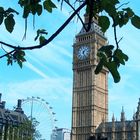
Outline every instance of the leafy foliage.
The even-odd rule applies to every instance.
[[[49,33],[44,29],[39,29],[37,30],[37,34],[34,40],[38,40],[40,45],[26,47],[14,46],[1,41],[1,43],[5,46],[9,47],[13,50],[4,54],[5,55],[0,56],[0,58],[7,57],[7,65],[12,65],[14,61],[15,62],[22,68],[24,62],[26,61],[25,56],[25,51],[28,50],[38,49],[43,47],[45,46],[50,42],[66,27],[73,18],[77,15],[86,31],[89,31],[91,27],[93,17],[97,19],[102,31],[105,33],[110,27],[112,27],[114,31],[114,35],[115,45],[111,45],[109,44],[100,48],[98,52],[99,62],[95,71],[97,75],[102,69],[104,67],[108,69],[112,75],[114,79],[114,82],[119,82],[120,80],[119,68],[121,65],[125,65],[126,61],[128,61],[128,56],[123,52],[119,46],[120,39],[119,42],[117,36],[117,31],[118,27],[121,28],[127,24],[127,23],[131,23],[132,25],[138,29],[140,29],[140,17],[134,13],[133,9],[132,9],[126,5],[129,3],[122,3],[122,1],[116,0],[75,0],[74,4],[69,0],[58,0],[56,1],[61,2],[61,6],[63,9],[63,4],[65,3],[72,8],[73,12],[57,31],[53,33],[50,37],[46,39],[46,35]],[[18,3],[22,9],[23,10],[22,17],[25,21],[25,33],[26,35],[27,25],[27,20],[29,17],[31,14],[34,18],[36,15],[41,17],[44,11],[51,14],[55,8],[57,8],[56,4],[55,4],[54,0],[19,0]],[[9,8],[5,10],[4,7],[0,7],[0,25],[4,24],[8,32],[12,33],[15,27],[16,21],[14,16],[19,14],[15,9]],[[81,17],[80,16],[80,12],[85,6],[86,8],[86,12],[89,16],[88,26],[85,26],[83,21]],[[53,25],[54,27],[54,22]]]
[[[140,29],[140,17],[139,17],[136,15],[134,15],[131,20],[132,26],[133,24],[136,28]]]
[[[99,22],[98,20],[100,26],[102,27],[102,31],[105,32],[107,32],[105,31],[109,28],[110,24],[109,18],[105,16],[100,16],[99,18]]]
[[[48,12],[52,13],[53,8],[57,8],[55,4],[50,0],[45,0],[43,4],[44,6],[44,10],[45,8]]]
[[[5,26],[8,32],[9,31],[11,33],[13,31],[15,23],[15,21],[13,17],[15,15],[11,14],[8,16],[7,16],[4,22],[5,24]]]
[[[23,134],[24,134],[24,139],[28,140],[32,140],[41,139],[41,137],[42,137],[40,133],[37,129],[37,127],[39,124],[39,122],[34,118],[31,119],[30,116],[29,118],[20,124],[19,125],[18,127],[17,125],[17,130]]]
[[[42,13],[43,9],[44,6],[44,10],[49,11],[47,12],[51,13],[53,8],[56,8],[56,5],[50,0],[44,0],[43,4],[42,6],[41,0],[19,0],[19,2],[18,2],[20,6],[24,9],[23,12],[23,18],[27,18],[29,15],[30,14],[35,15],[36,13],[39,17]]]
[[[43,29],[39,29],[38,31],[37,29],[37,35],[34,40],[36,41],[39,37],[39,40],[40,44],[43,44],[46,40],[44,36],[42,35],[47,35],[49,33],[45,31],[47,30]]]
[[[14,17],[14,13],[19,14],[18,12],[11,8],[9,8],[6,10],[5,11],[3,7],[0,7],[0,26],[3,22],[4,20],[4,24],[7,30],[7,31],[11,33],[14,29],[15,23]]]
[[[23,64],[24,61],[25,63],[26,59],[24,58],[25,56],[25,52],[21,50],[15,50],[14,53],[10,54],[7,55],[7,65],[11,65],[14,63],[12,62],[17,62],[20,67],[22,68]]]
[[[114,79],[115,84],[116,83],[120,81],[120,75],[118,71],[118,69],[122,63],[123,66],[124,64],[125,66],[125,62],[128,61],[128,56],[121,51],[123,50],[118,49],[114,50],[114,46],[112,45],[106,45],[108,46],[103,46],[99,49],[98,54],[97,54],[100,59],[100,60],[96,68],[95,73],[97,74],[101,71],[103,67],[105,67],[109,70],[112,75]]]

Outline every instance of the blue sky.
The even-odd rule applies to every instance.
[[[71,116],[72,82],[72,45],[74,40],[74,36],[77,34],[81,27],[81,24],[74,19],[60,35],[49,44],[45,47],[39,50],[29,51],[26,52],[26,57],[28,61],[25,63],[23,68],[21,70],[15,63],[12,67],[6,65],[5,59],[1,59],[0,64],[0,91],[3,95],[2,99],[7,101],[6,108],[11,108],[16,105],[16,100],[20,98],[20,99],[24,99],[28,97],[34,96],[38,96],[48,101],[53,108],[53,110],[56,114],[56,117],[58,121],[56,125],[59,127],[63,127],[70,128],[71,124]],[[140,58],[139,51],[140,53],[139,41],[140,31],[128,25],[122,29],[118,29],[118,38],[121,38],[123,35],[123,39],[120,43],[120,45],[124,51],[129,55],[129,59],[128,63],[120,68],[121,77],[121,81],[119,83],[115,84],[112,79],[111,75],[109,75],[109,119],[114,114],[118,121],[120,118],[120,112],[123,105],[126,113],[127,119],[131,119],[134,111],[136,111],[137,103],[140,96],[140,84],[139,80],[140,74]],[[24,21],[17,17],[18,22],[16,24],[15,31],[11,34],[5,32],[4,25],[0,27],[1,32],[0,36],[0,40],[10,43],[23,46],[27,46],[32,44],[35,36],[35,31],[39,28],[46,28],[49,33],[48,36],[52,34],[67,18],[72,10],[64,8],[62,11],[58,10],[54,10],[53,15],[46,13],[45,12],[41,20],[36,16],[36,27],[34,31],[32,24],[32,16],[28,23],[27,39],[22,42],[22,38],[24,33]],[[136,13],[140,15],[140,11],[139,7],[140,2],[137,0],[129,0],[129,5],[131,5]],[[110,28],[106,35],[110,43],[113,44],[114,42],[113,34]],[[10,5],[17,7],[14,3],[9,0],[7,0]],[[0,5],[5,5],[5,2],[0,1]],[[125,0],[123,0],[123,2],[128,2]],[[20,11],[20,8],[17,9]],[[41,23],[37,21],[41,21]]]

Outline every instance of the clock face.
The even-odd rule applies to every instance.
[[[78,50],[78,51],[77,55],[78,59],[83,60],[87,58],[90,52],[90,50],[88,46],[81,46]]]

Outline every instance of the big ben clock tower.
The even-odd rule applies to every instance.
[[[90,31],[86,32],[83,27],[80,32],[76,36],[76,40],[74,44],[73,45],[73,90],[72,111],[72,134],[71,139],[74,140],[86,140],[90,137],[88,136],[94,135],[95,131],[97,127],[102,121],[102,120],[107,121],[108,115],[108,87],[107,83],[108,77],[108,72],[105,68],[97,75],[96,76],[94,72],[98,61],[97,56],[97,51],[101,46],[106,45],[106,43],[107,39],[105,37],[103,33],[98,25],[97,20],[93,19],[93,20]],[[88,22],[88,17],[89,16],[85,15],[85,26]]]

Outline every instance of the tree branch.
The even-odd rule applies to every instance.
[[[14,49],[15,51],[15,49],[24,50],[28,50],[39,49],[43,47],[49,43],[63,30],[69,23],[78,12],[85,6],[86,6],[86,2],[83,2],[73,13],[64,23],[57,31],[53,34],[43,43],[39,45],[31,46],[26,47],[14,46],[10,44],[0,41],[0,43],[6,46]],[[0,56],[0,58],[1,58],[5,56],[6,56],[6,54],[2,56]],[[12,50],[11,52],[7,53],[9,54],[13,52]]]
[[[128,2],[126,3],[124,3],[120,5],[120,6],[116,8],[117,10],[122,7],[122,6],[127,5],[130,3]]]
[[[87,29],[87,31],[89,31],[91,27],[91,24],[93,16],[93,2],[95,1],[91,0],[87,0],[89,8],[89,19]]]
[[[78,13],[77,14],[77,15],[82,24],[84,29],[85,29],[86,32],[87,30],[87,29],[82,19]],[[74,12],[75,10],[75,9],[68,1],[64,0],[73,10]]]
[[[118,40],[117,42],[117,37],[116,24],[114,17],[112,15],[113,22],[114,34],[115,41],[117,49],[119,49]]]
[[[6,54],[0,56],[0,59],[13,53],[14,51],[15,53],[15,49],[11,51],[6,53]]]

